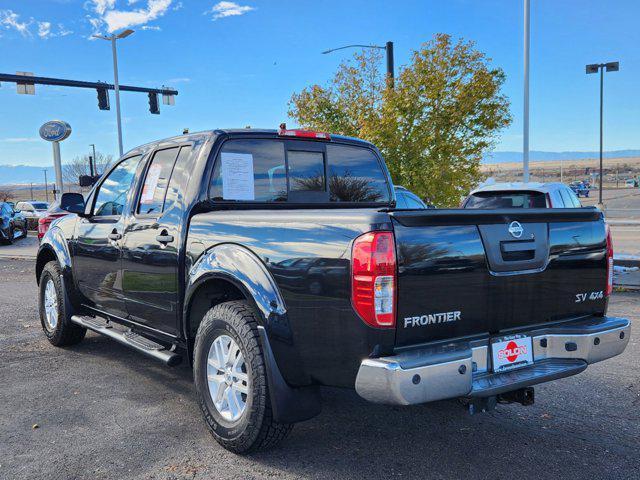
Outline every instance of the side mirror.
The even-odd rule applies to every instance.
[[[84,216],[85,212],[85,201],[83,195],[78,193],[64,193],[61,198],[60,203],[60,208],[71,213],[77,214],[80,216]]]

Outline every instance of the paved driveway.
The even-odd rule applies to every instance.
[[[296,426],[288,439],[276,450],[243,457],[226,452],[213,441],[204,425],[193,395],[191,372],[187,366],[170,369],[95,334],[89,334],[83,343],[70,349],[55,349],[43,338],[37,316],[32,262],[0,260],[0,470],[1,479],[241,479],[264,478],[383,479],[387,478],[488,479],[637,479],[640,462],[640,328],[640,295],[632,293],[616,293],[611,302],[611,314],[629,316],[634,322],[630,345],[622,356],[591,367],[581,375],[537,387],[535,406],[501,405],[492,413],[469,416],[456,401],[406,408],[371,405],[349,390],[323,389],[324,407],[320,416]]]

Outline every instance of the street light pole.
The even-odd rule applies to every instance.
[[[599,203],[601,206],[603,203],[603,136],[603,91],[604,69],[600,67],[600,103],[599,120],[600,124],[599,139]]]
[[[523,117],[523,181],[528,183],[530,178],[529,169],[529,74],[530,52],[530,0],[524,0],[524,94]]]
[[[116,102],[117,128],[118,132],[119,155],[122,156],[123,154],[122,128],[121,123],[121,116],[120,101],[119,86],[118,73],[117,54],[116,41],[125,38],[133,33],[133,30],[127,29],[117,35],[113,34],[109,36],[97,35],[93,35],[93,37],[110,41],[112,46],[112,50],[114,74],[114,87]]]
[[[338,50],[353,48],[364,48],[386,50],[386,71],[387,81],[390,88],[394,89],[394,47],[393,42],[389,41],[384,45],[386,46],[372,45],[356,44],[343,46],[331,49],[321,52],[323,54],[328,54]]]
[[[619,62],[606,62],[608,63],[592,64],[586,65],[586,73],[589,74],[597,73],[599,70],[600,76],[600,104],[599,119],[600,123],[599,140],[599,205],[603,206],[603,90],[604,74],[605,70],[608,72],[612,72],[619,71]]]
[[[119,153],[121,157],[123,154],[123,148],[122,133],[121,120],[120,99],[117,58],[116,38],[113,34],[111,38],[112,48],[113,61],[114,73],[114,88],[116,101],[116,105],[117,125],[118,133]]]

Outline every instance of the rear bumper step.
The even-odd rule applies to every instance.
[[[130,331],[122,331],[112,327],[112,325],[102,318],[85,316],[74,315],[70,318],[72,322],[95,332],[111,338],[120,343],[155,359],[163,362],[168,366],[174,366],[179,364],[182,360],[181,356],[168,350],[162,345],[158,344],[147,338]]]
[[[492,373],[490,369],[491,357],[489,337],[480,340],[452,342],[447,344],[407,351],[394,356],[363,360],[356,379],[355,388],[359,395],[372,402],[401,405],[419,404],[437,400],[460,397],[486,397],[581,373],[588,365],[621,354],[627,346],[630,334],[630,322],[626,319],[610,317],[595,317],[552,327],[540,328],[521,333],[532,337],[534,364],[523,368],[501,373]]]

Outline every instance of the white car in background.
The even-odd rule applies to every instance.
[[[515,182],[511,183],[494,183],[474,189],[462,203],[462,208],[496,209],[501,208],[578,208],[582,206],[578,198],[569,186],[558,182],[549,183],[529,182]]]
[[[20,212],[27,218],[39,218],[45,215],[49,207],[49,203],[45,202],[37,201],[19,201],[15,206],[15,210]]]

